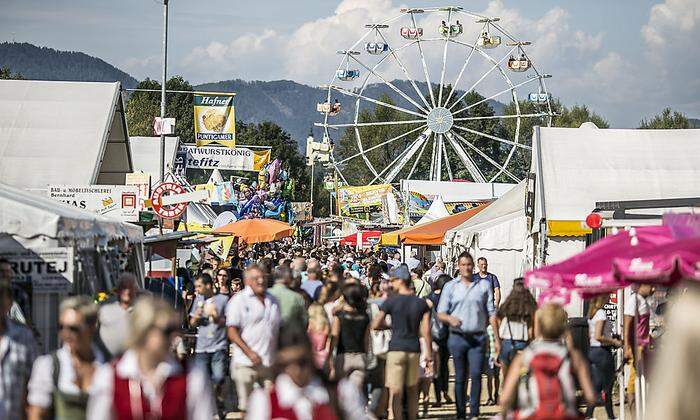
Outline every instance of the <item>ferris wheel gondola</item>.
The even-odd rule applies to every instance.
[[[370,183],[391,183],[401,179],[453,180],[458,177],[469,178],[474,182],[520,181],[519,176],[508,167],[516,151],[532,149],[523,140],[521,125],[526,119],[536,119],[545,125],[552,124],[551,96],[543,80],[551,75],[540,73],[524,49],[531,43],[519,40],[504,28],[497,17],[487,17],[454,7],[440,8],[403,8],[400,15],[375,24],[366,25],[368,32],[347,49],[339,51],[343,59],[327,89],[326,101],[323,105],[324,122],[315,124],[324,129],[324,137],[328,137],[329,130],[349,130],[355,137],[356,153],[331,157],[331,165],[345,182],[344,172],[351,173],[356,164],[364,162],[373,177]],[[340,114],[340,103],[330,104],[336,95],[348,96],[354,103],[354,116],[351,122],[331,122],[328,118]],[[400,118],[383,121],[362,120],[361,116],[368,105],[392,109]],[[474,113],[479,105],[503,98],[510,98],[509,114],[486,114]],[[526,91],[522,96],[535,105],[535,111],[523,112],[517,91],[535,83],[539,85],[536,92]],[[430,78],[429,58],[434,59],[439,53],[426,54],[432,49],[439,49],[442,61],[439,65],[439,78]],[[467,97],[488,79],[491,90],[496,86],[495,93],[483,95],[478,101]],[[363,77],[349,89],[332,80],[345,81],[360,79],[349,67],[351,62],[362,70]],[[370,144],[367,137],[370,127],[387,127],[388,139],[377,139],[376,129]],[[437,36],[424,35],[423,27],[434,21],[436,13],[440,16]],[[508,131],[485,131],[487,121],[495,121],[508,125]],[[389,146],[390,162],[378,162],[376,149]],[[424,81],[417,82],[409,70],[417,67],[422,70]],[[457,76],[448,80],[446,73],[448,67],[454,71],[458,69]],[[474,22],[479,26],[470,30],[461,22]],[[409,83],[399,83],[395,80],[397,72]],[[368,89],[372,81],[385,89]],[[386,93],[397,99],[388,102],[381,95]],[[367,54],[363,55],[354,50],[363,46]],[[448,49],[460,49],[458,53],[448,54]],[[465,39],[467,34],[476,34],[473,39]],[[496,49],[504,43],[510,48]],[[468,79],[476,80],[469,85],[465,83]]]

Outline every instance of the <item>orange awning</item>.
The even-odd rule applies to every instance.
[[[263,242],[267,242],[280,239],[291,236],[296,228],[284,222],[271,219],[244,219],[218,228],[213,231],[215,233],[223,233],[238,237],[240,241],[244,242],[248,244]]]
[[[474,216],[487,207],[491,203],[486,203],[472,209],[442,218],[404,230],[398,234],[400,242],[407,245],[441,245],[444,241],[444,236],[447,231],[459,225]]]

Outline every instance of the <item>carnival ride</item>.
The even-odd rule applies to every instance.
[[[526,119],[537,119],[550,126],[553,114],[551,100],[545,81],[550,75],[539,72],[525,50],[530,43],[518,39],[502,26],[498,17],[487,17],[455,7],[403,8],[400,15],[381,22],[365,25],[367,31],[349,47],[338,51],[342,59],[329,84],[324,86],[327,91],[325,101],[318,104],[317,109],[323,116],[323,122],[315,124],[324,129],[324,141],[331,142],[331,130],[350,129],[354,131],[357,153],[337,159],[332,155],[330,165],[345,182],[344,172],[350,172],[359,158],[365,162],[373,178],[370,184],[397,182],[401,173],[404,179],[452,180],[457,169],[465,169],[473,182],[491,182],[505,178],[516,183],[521,179],[507,168],[517,149],[532,149],[524,141],[521,126]],[[366,122],[360,120],[360,111],[370,105],[392,108],[407,117],[388,121]],[[504,99],[512,102],[513,111],[505,115],[472,115],[469,110],[487,101]],[[362,128],[371,127],[404,127],[405,132],[376,144],[363,141]],[[378,163],[370,152],[401,139],[410,139],[389,165]],[[509,135],[486,133],[473,128],[473,123],[488,120],[512,121],[513,130]],[[351,123],[337,123],[333,120],[342,112],[338,95],[354,98],[354,117]],[[465,103],[468,93],[477,89],[488,76],[491,87],[501,85],[496,92],[472,103]],[[441,52],[439,84],[431,82],[427,57],[436,56]],[[533,105],[534,111],[522,112],[517,89],[537,84],[536,91],[521,94]],[[372,84],[382,85],[384,90],[400,100],[397,105],[380,99],[376,89],[367,89]],[[423,71],[424,81],[416,82],[409,70],[412,66]],[[416,169],[421,160],[427,164],[429,158],[430,171],[420,175]],[[446,77],[446,70],[460,70],[449,85]],[[496,158],[491,157],[487,151],[496,148],[505,151]],[[389,81],[398,74],[409,83]],[[459,83],[474,77],[475,81],[471,86]],[[364,46],[365,55],[359,51]],[[431,145],[432,152],[425,152]]]

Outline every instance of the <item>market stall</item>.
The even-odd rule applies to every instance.
[[[23,308],[41,335],[44,351],[56,347],[56,324],[58,305],[61,299],[70,293],[94,295],[98,292],[107,291],[113,288],[119,275],[125,270],[136,274],[138,280],[143,285],[143,234],[141,228],[70,206],[5,185],[0,184],[0,250],[0,257],[9,260],[14,272],[13,287],[22,297]]]

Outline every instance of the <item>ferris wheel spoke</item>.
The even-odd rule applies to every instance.
[[[524,118],[528,118],[545,117],[550,115],[549,113],[543,112],[542,113],[528,114],[520,114],[504,115],[484,116],[466,117],[462,117],[454,118],[454,121],[471,121],[484,120],[501,119]]]
[[[368,148],[349,157],[343,159],[336,163],[341,164],[360,156],[385,145],[400,139],[420,130],[425,129],[426,125],[425,124],[419,127],[418,127],[400,135],[387,140]]]
[[[388,47],[390,54],[395,60],[411,84],[414,90],[417,94],[426,107],[430,108],[430,105],[427,100],[425,96],[418,87],[415,81],[408,71],[405,66],[396,53],[396,50],[391,47],[384,35],[381,31],[378,31],[383,41]]]
[[[407,179],[411,179],[412,176],[417,166],[420,161],[426,147],[429,142],[427,138],[426,140],[423,144],[416,159],[413,164],[409,173],[406,178]]]
[[[418,108],[419,109],[427,114],[428,111],[406,94],[384,78],[373,69],[364,64],[364,63],[355,57],[351,55],[349,56],[360,65],[380,80],[391,89]]]
[[[457,141],[453,137],[452,131],[445,133],[445,134],[450,144],[455,151],[458,157],[462,162],[467,170],[470,174],[474,182],[487,182],[485,177],[476,164],[472,159],[465,151]]]
[[[437,105],[442,106],[443,89],[447,58],[447,53],[449,41],[450,40],[449,33],[451,30],[451,24],[452,12],[451,8],[448,12],[448,20],[447,25],[448,29],[448,33],[445,37],[445,40],[443,50],[443,56],[439,87]],[[442,138],[441,134],[439,137]]]
[[[414,115],[420,117],[427,117],[427,114],[422,114],[418,112],[412,111],[405,108],[401,107],[371,98],[335,85],[331,85],[330,88],[344,95],[362,99],[369,102],[375,103],[375,104],[394,109],[405,113]]]
[[[434,108],[436,105],[436,103],[428,71],[426,62],[421,43],[420,39],[417,39],[416,42],[419,52],[423,68],[425,79],[427,84],[427,88],[429,92],[432,105]],[[418,30],[414,14],[411,12],[411,18],[413,25],[414,29]]]
[[[443,139],[443,146],[442,148],[443,152],[443,156],[445,160],[446,167],[448,174],[449,180],[453,182],[453,174],[447,150],[447,146],[446,148]]]
[[[469,105],[457,111],[454,111],[453,114],[456,115],[462,112],[470,109],[478,105],[487,101],[495,98],[505,93],[511,92],[515,89],[539,79],[540,78],[530,78],[511,87],[509,87],[495,94],[476,102]]]
[[[411,158],[420,148],[430,135],[431,131],[430,129],[425,129],[422,134],[415,139],[408,148],[407,148],[394,159],[378,176],[373,179],[371,183],[373,183],[378,179],[386,172],[386,176],[384,176],[384,181],[390,184],[393,180],[408,162]]]
[[[436,136],[434,157],[435,161],[435,172],[433,178],[433,180],[437,181],[441,181],[442,169],[442,152],[444,147],[443,144],[443,137],[441,133]]]
[[[474,42],[474,44],[470,46],[471,50],[467,58],[462,66],[460,71],[454,83],[451,87],[450,91],[445,100],[444,105],[448,104],[451,98],[455,91],[456,87],[460,81],[476,49],[476,43],[478,42],[478,38]]]
[[[390,121],[376,122],[356,123],[330,124],[319,123],[315,123],[315,126],[334,128],[357,127],[376,126],[401,125],[408,124],[425,123],[425,119],[422,120],[410,120]]]
[[[531,146],[530,146],[502,138],[485,133],[465,127],[460,126],[456,125],[453,125],[454,128],[480,136],[494,140],[502,143],[507,144],[529,150],[531,150]]]
[[[497,168],[500,171],[494,176],[494,180],[501,173],[503,173],[510,178],[516,182],[516,183],[521,181],[511,173],[504,167],[502,166],[473,144],[457,133],[453,134],[471,149],[481,156],[488,162],[493,166]]]
[[[501,58],[498,62],[494,63],[492,67],[473,84],[469,89],[465,90],[463,94],[447,109],[451,110],[458,104],[474,89],[494,70],[498,68],[500,64],[514,52],[518,48],[515,46],[506,53],[503,58]]]

